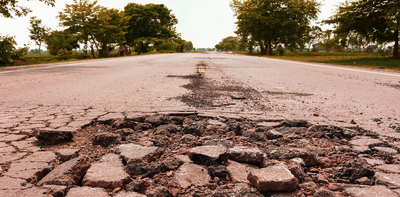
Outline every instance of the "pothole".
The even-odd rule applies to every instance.
[[[294,191],[280,190],[289,195],[295,194],[308,195],[317,193],[320,189],[333,188],[330,192],[346,196],[345,187],[339,188],[342,183],[352,184],[352,187],[364,187],[375,184],[375,172],[380,171],[372,167],[374,162],[385,164],[400,164],[399,159],[385,153],[385,149],[379,149],[375,146],[390,147],[390,142],[380,141],[376,134],[359,128],[344,128],[333,126],[319,126],[300,120],[277,122],[260,121],[251,119],[221,117],[211,117],[196,115],[159,115],[145,116],[129,119],[113,119],[101,122],[95,121],[90,125],[75,132],[72,142],[56,145],[42,145],[42,149],[54,151],[67,148],[80,149],[79,155],[88,155],[92,164],[96,163],[106,154],[111,153],[119,155],[123,158],[124,169],[130,176],[131,182],[123,185],[122,189],[132,192],[139,192],[145,195],[163,188],[166,193],[174,193],[178,196],[268,196],[274,193],[261,192],[257,186],[247,180],[248,174],[257,169],[267,169],[274,166],[279,166],[289,170],[300,184],[294,186]],[[130,163],[120,150],[121,146],[134,146],[143,149],[154,147],[159,147],[157,154],[150,159],[140,160]],[[185,173],[190,174],[196,168],[202,169],[198,174],[191,177],[202,176],[206,177],[201,182],[191,182],[187,188],[180,178]],[[363,150],[359,150],[358,143],[367,143]],[[111,194],[114,189],[106,189]],[[271,174],[272,178],[280,174]],[[141,155],[141,151],[134,154]],[[213,152],[209,156],[208,151]]]

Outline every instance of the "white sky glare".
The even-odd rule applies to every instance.
[[[235,36],[236,27],[234,14],[229,5],[232,0],[137,0],[133,1],[125,0],[99,0],[97,4],[110,8],[115,8],[123,10],[126,5],[131,2],[143,4],[153,3],[158,4],[165,4],[175,15],[178,20],[176,28],[178,33],[180,33],[182,38],[188,41],[192,41],[195,48],[212,48],[225,37],[230,36]],[[31,49],[38,48],[29,38],[29,17],[36,16],[42,20],[44,25],[53,29],[65,29],[59,26],[58,13],[64,9],[66,4],[73,4],[73,0],[56,0],[56,7],[47,6],[43,3],[36,0],[30,1],[20,0],[20,4],[29,7],[34,11],[27,15],[29,16],[12,19],[6,19],[0,15],[0,34],[5,35],[16,36],[16,40],[19,46],[30,43]],[[329,18],[336,6],[346,0],[316,0],[322,4],[321,11],[319,15],[319,21]]]

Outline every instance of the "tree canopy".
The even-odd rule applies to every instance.
[[[16,48],[17,43],[14,38],[15,37],[9,36],[1,36],[0,34],[0,66],[9,65],[14,63],[9,60],[14,60],[14,62],[19,59],[28,52],[29,48],[25,45],[25,47],[21,48]]]
[[[400,19],[400,1],[396,0],[359,0],[357,1],[347,2],[340,5],[335,15],[329,20],[323,21],[326,23],[335,25],[335,33],[354,34],[360,35],[365,38],[373,41],[382,42],[390,41],[395,43],[393,55],[394,58],[400,58],[398,51],[399,41]]]
[[[232,9],[233,9],[238,20],[236,23],[238,28],[236,32],[239,36],[250,36],[260,44],[261,53],[272,55],[272,45],[282,43],[288,48],[302,47],[306,40],[306,36],[308,33],[311,20],[316,19],[320,4],[315,0],[234,0],[230,5]]]
[[[225,38],[214,47],[218,50],[225,51],[233,51],[238,49],[238,38],[233,36],[230,36]]]
[[[168,8],[163,4],[147,4],[145,5],[133,3],[129,3],[125,8],[125,15],[130,17],[128,24],[126,38],[127,44],[134,47],[136,45],[135,40],[139,38],[156,38],[160,39],[167,38],[177,37],[177,34],[175,30],[175,26],[178,22],[178,21]]]
[[[78,38],[72,34],[66,31],[52,31],[47,37],[46,35],[45,41],[47,45],[47,49],[48,49],[51,55],[57,55],[59,51],[63,49],[69,51],[71,51],[76,48],[79,48],[78,42]]]
[[[30,33],[30,39],[35,41],[35,42],[39,47],[39,53],[41,59],[41,46],[42,44],[45,40],[45,38],[50,30],[51,29],[47,28],[43,25],[42,26],[42,21],[41,19],[37,19],[37,17],[31,17],[30,19],[30,23],[31,27],[32,28],[28,29]]]
[[[14,18],[14,15],[18,17],[25,16],[30,12],[31,12],[31,9],[27,7],[20,5],[20,1],[18,0],[1,0],[0,3],[0,15],[6,18]],[[55,0],[38,0],[45,3],[48,5],[54,6],[55,4]],[[28,1],[30,0],[26,0]]]

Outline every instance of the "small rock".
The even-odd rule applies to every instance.
[[[192,162],[189,157],[190,156],[184,155],[175,155],[174,157],[178,159],[184,163],[192,163]]]
[[[267,140],[267,138],[265,134],[263,133],[265,132],[257,132],[253,129],[249,129],[247,130],[246,130],[242,132],[242,136],[247,137],[254,140],[259,141],[263,141]]]
[[[58,144],[71,141],[73,137],[73,135],[71,131],[61,131],[49,129],[37,129],[36,131],[35,129],[34,135],[38,140],[40,142],[44,144]]]
[[[175,159],[159,162],[143,163],[129,164],[125,167],[131,176],[134,176],[141,175],[144,177],[152,177],[157,174],[168,171],[178,169],[184,162],[178,159],[174,158]]]
[[[378,152],[378,154],[382,155],[383,156],[390,156],[394,155],[398,153],[397,150],[391,148],[385,147],[373,147],[372,150],[374,150]]]
[[[317,174],[314,178],[314,182],[316,183],[329,184],[329,182],[327,178],[327,177],[322,174]]]
[[[227,162],[228,156],[226,152],[227,150],[228,149],[222,146],[197,146],[199,147],[195,147],[190,150],[189,157],[195,164],[211,166],[209,165],[223,165]]]
[[[377,196],[394,197],[398,197],[398,195],[384,186],[380,186],[376,185],[377,186],[370,186],[365,188],[353,187],[347,188],[344,190],[344,194],[347,196],[364,197],[373,197]]]
[[[208,168],[208,172],[209,174],[212,178],[217,177],[222,180],[226,180],[229,175],[227,171],[226,166],[222,165],[218,165],[220,166],[209,166]]]
[[[152,185],[152,179],[148,178],[143,178],[145,179],[137,179],[133,181],[132,181],[128,184],[125,187],[128,192],[134,192],[145,193],[148,188]]]
[[[197,123],[194,123],[190,124],[190,125],[183,128],[183,133],[186,134],[190,134],[196,136],[201,136],[203,132],[204,129],[203,126]]]
[[[182,143],[189,144],[196,140],[196,137],[190,134],[186,134],[182,136],[180,140],[181,142]]]
[[[381,165],[385,164],[385,161],[376,159],[362,158],[360,159],[364,160],[368,165],[373,166]]]
[[[53,185],[46,185],[42,186],[43,189],[47,189],[48,190],[47,194],[49,194],[54,197],[64,197],[66,194],[67,186]]]
[[[78,185],[79,183],[82,179],[87,170],[90,166],[90,162],[89,162],[87,157],[85,156],[80,156],[80,157],[73,159],[70,160],[58,166],[48,174],[42,179],[39,181],[37,185],[63,185],[67,186]]]
[[[149,123],[153,125],[155,127],[157,127],[161,125],[170,123],[170,118],[167,116],[161,115],[157,115],[155,116],[150,116],[145,118],[145,123]]]
[[[291,172],[297,179],[300,182],[302,182],[305,175],[303,167],[305,165],[304,161],[300,158],[294,158],[289,161],[287,167],[288,165],[288,168]]]
[[[393,173],[400,174],[400,165],[396,164],[384,164],[382,165],[376,166],[375,169],[379,171],[389,173]]]
[[[318,164],[318,165],[322,167],[323,168],[329,168],[333,165],[330,163],[332,163],[330,159],[325,157],[319,157],[317,158]]]
[[[372,181],[367,177],[364,177],[360,178],[354,181],[356,182],[353,183],[364,185],[371,185],[372,183]]]
[[[122,144],[124,145],[120,145],[117,149],[116,152],[120,154],[123,159],[129,164],[145,162],[149,162],[154,161],[160,157],[164,152],[164,150],[158,147],[144,147],[140,145],[132,144]]]
[[[378,185],[383,185],[388,186],[392,188],[400,188],[400,175],[398,174],[390,174],[378,172],[376,172],[375,175],[375,183]]]
[[[172,195],[166,187],[160,186],[162,187],[151,187],[147,190],[146,191],[146,196],[149,197],[172,197]]]
[[[265,168],[252,170],[248,176],[248,179],[252,185],[256,187],[262,193],[266,192],[287,191],[291,191],[297,188],[298,184],[299,184],[296,178],[289,170],[285,165],[276,165]]]
[[[139,193],[133,192],[121,192],[113,196],[116,197],[146,197],[148,196]]]
[[[373,138],[363,136],[358,139],[354,139],[349,141],[350,144],[354,146],[360,146],[358,147],[367,146],[370,148],[374,146],[379,146],[384,144],[383,142],[377,139],[371,139]]]
[[[371,151],[369,147],[367,146],[353,146],[351,150],[356,153],[360,154],[361,153],[366,153]]]
[[[268,139],[275,139],[283,137],[282,133],[279,132],[273,129],[272,130],[268,130],[266,133],[266,137],[267,135]]]
[[[120,135],[115,134],[111,133],[100,133],[95,136],[93,140],[93,145],[101,145],[103,147],[107,147],[112,144],[119,144],[120,142]]]
[[[109,197],[109,196],[105,189],[103,188],[82,187],[75,187],[70,189],[66,197]]]
[[[240,162],[254,164],[260,164],[263,162],[264,156],[263,158],[263,153],[260,149],[256,148],[247,147],[243,146],[235,146],[235,147],[228,149],[229,159]]]
[[[181,188],[188,188],[192,185],[197,187],[200,186],[204,186],[208,184],[211,179],[206,169],[203,167],[195,164],[185,163],[176,171],[174,177],[178,184]]]
[[[316,154],[317,154],[315,150],[309,149],[294,148],[286,147],[280,147],[280,148],[271,152],[270,152],[269,156],[273,159],[279,160],[283,159],[287,159],[300,158],[304,160],[305,166],[314,166],[318,163]]]
[[[234,183],[249,183],[249,180],[248,182],[247,178],[251,170],[256,169],[258,168],[250,165],[243,164],[233,161],[229,160],[229,164],[226,168],[229,173],[231,178]]]
[[[60,149],[55,152],[58,157],[60,161],[64,162],[69,160],[78,156],[79,150],[80,149]]]
[[[122,188],[125,184],[129,182],[130,176],[124,171],[123,164],[118,155],[112,154],[107,154],[101,159],[99,163],[92,164],[92,165],[88,170],[82,181],[84,187],[85,186],[99,187],[103,188],[114,189],[120,187]]]
[[[341,197],[340,193],[331,191],[329,191],[331,190],[322,189],[318,190],[317,192],[315,192],[314,196],[317,197]]]

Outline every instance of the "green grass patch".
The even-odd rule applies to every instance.
[[[391,54],[387,53],[379,53],[341,52],[288,52],[281,56],[277,55],[271,56],[262,56],[265,57],[292,60],[308,62],[326,63],[331,64],[342,65],[363,67],[372,68],[388,69],[393,70],[400,70],[400,60],[390,58]],[[260,56],[262,55],[256,54],[250,54],[253,55]]]

